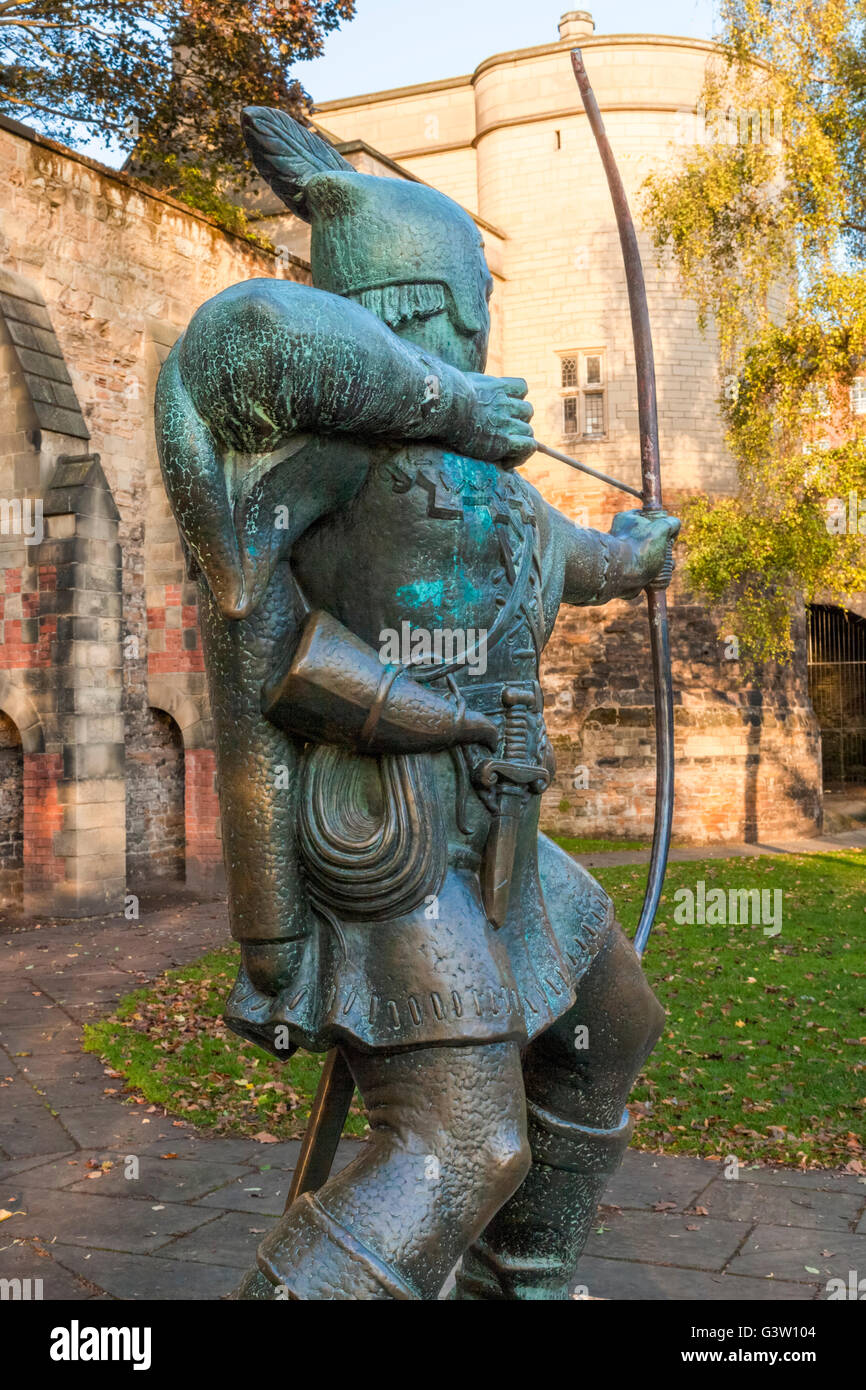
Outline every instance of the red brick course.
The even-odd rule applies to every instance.
[[[54,853],[54,836],[63,829],[64,809],[58,798],[58,785],[64,767],[61,754],[31,753],[24,756],[23,782],[23,847],[25,892],[33,892],[65,878],[65,860]]]

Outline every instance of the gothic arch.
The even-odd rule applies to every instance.
[[[211,719],[203,708],[204,700],[196,699],[187,692],[179,689],[171,680],[151,679],[148,683],[148,704],[152,707],[163,711],[171,716],[181,731],[185,751],[210,747],[212,740]]]
[[[42,753],[45,748],[44,732],[36,709],[27,693],[5,673],[0,673],[0,709],[15,723],[21,738],[22,748],[25,753]]]

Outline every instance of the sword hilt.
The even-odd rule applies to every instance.
[[[540,793],[546,789],[551,780],[549,770],[531,760],[530,738],[531,732],[530,712],[536,708],[537,694],[522,687],[503,688],[502,701],[505,712],[502,758],[486,759],[478,767],[477,778],[487,789],[503,783],[506,787],[527,787],[531,792]]]

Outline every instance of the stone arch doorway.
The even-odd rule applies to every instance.
[[[162,709],[149,706],[146,712],[143,745],[136,751],[127,750],[126,826],[127,840],[127,880],[130,885],[140,885],[149,881],[183,882],[185,875],[186,843],[185,822],[185,758],[183,733],[172,715]]]
[[[21,908],[23,901],[24,863],[24,751],[21,737],[15,722],[0,710],[0,909]]]
[[[824,789],[831,791],[861,791],[866,798],[866,619],[841,607],[814,604],[809,611],[808,667],[810,697],[822,737]]]

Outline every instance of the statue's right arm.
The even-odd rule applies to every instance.
[[[533,450],[525,382],[463,373],[400,338],[368,310],[348,300],[292,282],[257,280],[237,284],[201,307],[163,365],[156,393],[156,431],[164,480],[176,519],[196,569],[204,576],[225,618],[246,618],[262,600],[277,560],[288,557],[293,541],[321,516],[351,500],[366,475],[371,448],[383,440],[435,439],[475,457],[513,463]],[[278,530],[273,524],[276,507],[290,515]]]
[[[526,383],[464,373],[397,335],[368,310],[346,298],[292,282],[261,279],[240,283],[205,304],[192,319],[180,348],[180,373],[198,411],[223,445],[250,452],[276,448],[294,433],[347,433],[370,439],[435,439],[471,456],[498,461],[531,451],[530,408],[522,399]]]

